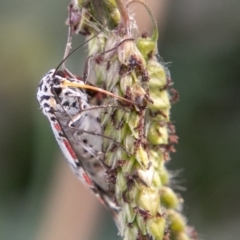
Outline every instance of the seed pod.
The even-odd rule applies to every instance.
[[[127,240],[142,239],[146,240],[155,239],[159,240],[168,239],[169,233],[172,240],[188,239],[187,229],[185,220],[181,213],[177,212],[181,201],[176,193],[171,188],[171,176],[166,168],[165,163],[170,160],[170,153],[175,151],[173,144],[177,142],[174,128],[170,120],[171,97],[169,91],[171,84],[170,74],[163,63],[159,62],[156,56],[158,54],[157,47],[158,34],[156,21],[148,5],[143,0],[132,0],[126,6],[119,0],[102,0],[100,5],[104,7],[102,22],[107,22],[103,31],[89,46],[89,53],[94,55],[91,62],[95,75],[91,82],[118,96],[125,98],[126,102],[107,97],[101,99],[101,105],[110,106],[102,110],[99,116],[102,129],[102,152],[104,156],[101,162],[105,169],[110,188],[108,189],[113,195],[112,201],[116,203],[118,207],[114,215],[121,236]],[[136,23],[126,9],[133,1],[142,4],[148,12],[153,24],[153,32],[151,37],[145,36],[136,36]],[[96,33],[100,25],[95,19],[96,7],[96,0],[92,7],[87,0],[79,0],[78,7],[81,14],[86,14],[85,19],[79,19],[78,31],[86,33],[91,36]],[[95,15],[91,19],[85,12]],[[86,24],[89,19],[92,24]]]

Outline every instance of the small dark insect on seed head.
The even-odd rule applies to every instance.
[[[148,33],[147,32],[143,32],[141,36],[143,38],[147,38],[148,37]]]

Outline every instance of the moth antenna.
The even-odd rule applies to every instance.
[[[66,56],[64,56],[64,58],[59,64],[56,68],[55,71],[52,76],[54,77],[56,73],[61,66],[66,60],[67,59],[80,48],[87,43],[96,37],[102,32],[103,32],[103,30],[104,28],[101,30],[93,36],[87,40],[83,43],[81,44],[70,53]],[[69,44],[69,43],[70,42],[66,43]],[[66,48],[68,48],[67,46]],[[71,37],[70,38],[71,40]],[[69,38],[68,39],[69,41]]]

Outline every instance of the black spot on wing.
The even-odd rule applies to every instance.
[[[42,102],[44,100],[49,100],[50,98],[50,96],[42,95],[44,96],[41,96],[40,102]],[[49,105],[48,104],[48,106],[49,106]]]
[[[51,106],[47,103],[44,103],[43,107],[45,108],[49,108]]]
[[[53,116],[49,119],[51,119],[51,121],[55,122],[57,120],[56,117]]]
[[[76,163],[77,167],[81,167],[82,166],[80,162],[78,161],[74,162]]]
[[[65,102],[61,104],[66,107],[69,106],[69,101],[65,101]]]
[[[61,137],[65,137],[64,133],[61,131],[59,131],[59,136]]]
[[[76,108],[77,108],[77,103],[78,102],[74,101],[71,106],[71,107]]]

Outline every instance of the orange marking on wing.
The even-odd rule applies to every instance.
[[[61,131],[61,128],[59,124],[57,123],[55,123],[54,126],[57,131]]]
[[[65,138],[63,141],[68,151],[74,160],[77,159],[77,158],[74,151],[69,143]]]
[[[83,173],[83,176],[85,181],[88,185],[93,186],[93,184],[89,177],[86,173]]]

